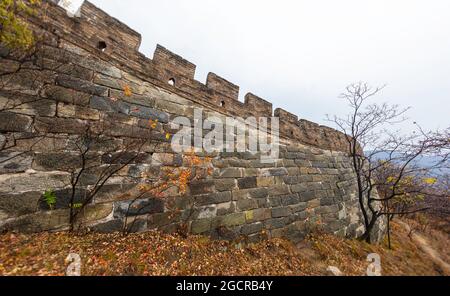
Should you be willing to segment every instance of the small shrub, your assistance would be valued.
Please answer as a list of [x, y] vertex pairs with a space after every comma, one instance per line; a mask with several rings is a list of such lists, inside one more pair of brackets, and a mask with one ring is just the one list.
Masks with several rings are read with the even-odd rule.
[[52, 190], [47, 190], [43, 195], [43, 199], [46, 203], [50, 210], [54, 210], [57, 200], [57, 198], [55, 192]]

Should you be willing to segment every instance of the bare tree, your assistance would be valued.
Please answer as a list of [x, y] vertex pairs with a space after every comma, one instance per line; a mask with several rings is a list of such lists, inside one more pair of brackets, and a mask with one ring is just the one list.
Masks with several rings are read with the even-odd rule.
[[[450, 145], [449, 129], [444, 132], [425, 132], [416, 123], [417, 131], [408, 136], [401, 136], [399, 131], [392, 131], [394, 126], [406, 120], [405, 115], [409, 108], [403, 109], [396, 105], [382, 104], [370, 104], [370, 100], [380, 93], [384, 87], [373, 88], [365, 83], [356, 83], [347, 87], [346, 92], [342, 94], [341, 98], [348, 102], [351, 112], [347, 117], [327, 116], [328, 120], [333, 123], [343, 132], [347, 135], [348, 152], [355, 175], [355, 180], [360, 207], [365, 227], [365, 233], [360, 238], [368, 242], [372, 242], [372, 233], [378, 222], [383, 218], [387, 221], [388, 233], [390, 233], [390, 221], [393, 216], [424, 211], [426, 208], [392, 210], [391, 203], [399, 197], [409, 194], [420, 195], [425, 193], [436, 182], [429, 175], [432, 171], [448, 165], [448, 161]], [[421, 158], [427, 155], [440, 156], [436, 162], [428, 165], [424, 165], [420, 163]], [[424, 179], [420, 186], [404, 186], [411, 179], [415, 180]], [[396, 168], [389, 171], [390, 176], [384, 177], [387, 168]], [[382, 195], [377, 191], [382, 188]]]
[[[100, 121], [94, 125], [87, 125], [83, 133], [75, 136], [75, 138], [71, 140], [76, 161], [68, 169], [71, 175], [69, 187], [70, 189], [68, 205], [70, 211], [69, 216], [70, 232], [81, 229], [82, 225], [79, 218], [85, 210], [94, 200], [110, 180], [119, 175], [120, 172], [128, 166], [135, 163], [138, 159], [146, 154], [142, 152], [143, 146], [150, 142], [149, 137], [143, 137], [132, 139], [124, 143], [115, 144], [114, 140], [108, 136], [107, 131], [108, 127], [104, 122]], [[90, 176], [95, 177], [93, 182], [87, 184], [83, 181]], [[80, 192], [84, 192], [80, 198]]]
[[[181, 155], [184, 163], [179, 167], [164, 167], [161, 172], [157, 177], [152, 176], [146, 172], [141, 173], [142, 178], [138, 194], [129, 203], [126, 212], [122, 231], [124, 235], [129, 234], [134, 228], [139, 216], [148, 206], [139, 204], [139, 202], [146, 198], [157, 198], [165, 200], [167, 209], [171, 212], [173, 216], [182, 215], [181, 222], [177, 230], [180, 235], [187, 236], [189, 229], [189, 222], [194, 218], [197, 213], [199, 205], [198, 201], [195, 197], [187, 196], [188, 188], [193, 182], [206, 178], [212, 174], [211, 157], [207, 156], [202, 158], [195, 154], [193, 147], [192, 150]], [[182, 208], [177, 204], [177, 198], [183, 199]], [[177, 193], [170, 197], [170, 193], [173, 188]], [[135, 216], [129, 224], [129, 216]], [[133, 215], [129, 214], [133, 211]]]
[[57, 137], [48, 133], [44, 133], [33, 130], [31, 124], [28, 128], [24, 127], [17, 127], [15, 121], [28, 117], [40, 115], [40, 110], [44, 110], [49, 106], [48, 101], [44, 94], [47, 86], [51, 83], [52, 73], [57, 73], [67, 66], [65, 52], [61, 56], [58, 61], [47, 60], [43, 54], [46, 47], [45, 42], [47, 35], [45, 30], [40, 33], [34, 35], [34, 40], [32, 46], [25, 50], [18, 48], [10, 48], [0, 43], [0, 61], [2, 65], [0, 72], [0, 152], [8, 151], [9, 152], [13, 151], [18, 147], [20, 142], [28, 142], [26, 149], [22, 148], [22, 153], [11, 153], [6, 157], [0, 158], [0, 165], [4, 164], [31, 152], [39, 145], [47, 139]]

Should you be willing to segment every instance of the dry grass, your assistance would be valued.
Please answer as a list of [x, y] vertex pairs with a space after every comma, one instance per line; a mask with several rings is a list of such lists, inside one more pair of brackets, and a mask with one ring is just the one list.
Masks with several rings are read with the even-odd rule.
[[408, 233], [398, 225], [394, 224], [394, 250], [387, 250], [384, 245], [374, 246], [355, 240], [345, 240], [329, 235], [318, 234], [310, 237], [298, 247], [284, 240], [275, 240], [244, 246], [231, 242], [212, 241], [203, 237], [193, 236], [188, 238], [152, 232], [124, 237], [119, 234], [72, 236], [65, 233], [47, 233], [32, 235], [6, 234], [0, 237], [0, 275], [64, 275], [67, 264], [65, 260], [69, 253], [79, 253], [82, 258], [82, 275], [324, 275], [327, 267], [331, 265], [339, 268], [347, 275], [364, 275], [368, 266], [367, 255], [371, 253], [377, 253], [381, 255], [384, 275], [441, 275], [442, 271], [408, 238]]
[[380, 255], [382, 261], [383, 275], [406, 275], [410, 276], [423, 275], [444, 275], [444, 271], [432, 261], [430, 257], [426, 254], [408, 237], [408, 233], [403, 227], [398, 224], [394, 223], [393, 227], [392, 250], [387, 248], [387, 240], [379, 245], [371, 245], [355, 240], [345, 240], [329, 235], [324, 235], [317, 238], [315, 237], [311, 238], [312, 247], [320, 256], [320, 261], [328, 265], [337, 266], [347, 275], [365, 275], [368, 264], [366, 261], [367, 255], [371, 253], [376, 253]]
[[404, 219], [404, 222], [407, 223], [414, 232], [419, 234], [426, 238], [431, 247], [437, 251], [440, 255], [442, 259], [448, 263], [450, 263], [450, 230], [448, 227], [448, 221], [443, 221], [429, 216], [423, 221], [418, 222], [417, 220], [409, 219]]

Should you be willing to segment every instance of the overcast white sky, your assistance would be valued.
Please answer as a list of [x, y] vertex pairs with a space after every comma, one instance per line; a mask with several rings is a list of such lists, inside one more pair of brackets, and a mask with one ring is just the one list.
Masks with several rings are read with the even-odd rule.
[[450, 1], [446, 0], [365, 0], [311, 0], [307, 1], [291, 0], [193, 0], [189, 1], [183, 0], [90, 0], [95, 4], [142, 34], [143, 40], [141, 51], [151, 58], [157, 42], [197, 65], [196, 79], [205, 83], [207, 72], [214, 72], [241, 87], [241, 101], [247, 92], [252, 92], [272, 102], [275, 108], [280, 107], [297, 114], [302, 118], [325, 124], [325, 114], [346, 114], [346, 105], [336, 97], [352, 82], [363, 81], [376, 85], [389, 84], [382, 95], [376, 99], [381, 103], [387, 101], [404, 106], [411, 106], [409, 128], [415, 120], [428, 129], [445, 128], [450, 126]]

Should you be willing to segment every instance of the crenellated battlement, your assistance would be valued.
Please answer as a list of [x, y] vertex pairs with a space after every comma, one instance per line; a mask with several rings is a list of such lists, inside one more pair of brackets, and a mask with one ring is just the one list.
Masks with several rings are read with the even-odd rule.
[[141, 43], [141, 35], [118, 20], [110, 16], [86, 0], [81, 8], [81, 17], [69, 18], [63, 9], [51, 3], [47, 13], [50, 17], [50, 25], [54, 27], [53, 32], [66, 41], [71, 42], [82, 48], [91, 54], [99, 57], [110, 63], [116, 63], [118, 68], [130, 70], [141, 79], [161, 87], [223, 114], [246, 118], [250, 116], [265, 117], [275, 116], [280, 118], [281, 130], [281, 136], [305, 144], [331, 150], [346, 150], [346, 142], [345, 135], [333, 129], [308, 122], [285, 110], [278, 109], [273, 113], [273, 108], [271, 103], [251, 93], [246, 94], [244, 103], [239, 101], [239, 86], [213, 73], [208, 74], [206, 84], [195, 80], [196, 65], [160, 45], [156, 46], [152, 60], [138, 51]]
[[153, 58], [153, 64], [154, 68], [158, 70], [156, 73], [157, 77], [163, 81], [169, 81], [170, 79], [174, 79], [174, 82], [178, 82], [184, 79], [189, 80], [193, 80], [195, 75], [196, 65], [186, 60], [180, 56], [171, 52], [162, 46], [158, 44], [154, 53]]

